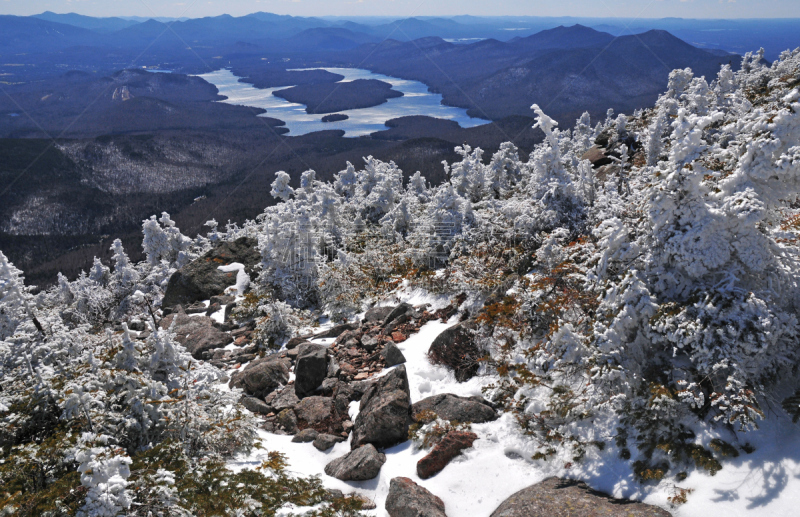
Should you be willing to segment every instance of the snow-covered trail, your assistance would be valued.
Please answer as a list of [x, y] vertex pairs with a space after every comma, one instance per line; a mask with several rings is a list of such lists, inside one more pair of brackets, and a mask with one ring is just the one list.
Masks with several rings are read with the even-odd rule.
[[[511, 494], [553, 475], [582, 479], [594, 488], [608, 492], [618, 497], [629, 497], [666, 508], [679, 517], [716, 514], [727, 516], [783, 516], [800, 515], [800, 432], [791, 422], [779, 423], [773, 419], [762, 424], [762, 429], [745, 437], [757, 448], [754, 453], [723, 462], [723, 469], [714, 477], [695, 471], [679, 486], [693, 490], [686, 505], [671, 508], [667, 500], [673, 493], [673, 481], [650, 487], [642, 487], [632, 479], [629, 461], [620, 460], [616, 447], [589, 451], [584, 462], [566, 470], [561, 457], [539, 462], [530, 459], [536, 450], [531, 439], [520, 434], [512, 415], [504, 414], [496, 422], [472, 425], [479, 438], [472, 448], [467, 450], [432, 479], [420, 480], [416, 473], [416, 463], [428, 452], [415, 449], [410, 441], [386, 450], [387, 460], [377, 478], [363, 482], [343, 482], [324, 474], [324, 465], [350, 451], [349, 441], [337, 444], [327, 452], [320, 452], [309, 443], [291, 443], [292, 436], [282, 436], [258, 431], [263, 448], [229, 463], [231, 469], [254, 468], [267, 458], [268, 451], [279, 451], [287, 455], [290, 472], [306, 476], [320, 475], [327, 488], [359, 493], [377, 503], [377, 509], [367, 513], [382, 517], [387, 515], [384, 508], [391, 478], [402, 476], [410, 478], [443, 499], [448, 517], [473, 517], [488, 516]], [[420, 331], [398, 346], [405, 356], [412, 401], [443, 393], [452, 393], [464, 396], [481, 395], [481, 388], [493, 380], [486, 377], [477, 377], [460, 384], [447, 369], [429, 363], [426, 354], [433, 340], [456, 321], [447, 324], [435, 321], [427, 323]], [[614, 432], [613, 423], [597, 424], [598, 435]], [[352, 403], [351, 416], [355, 419], [358, 403]]]

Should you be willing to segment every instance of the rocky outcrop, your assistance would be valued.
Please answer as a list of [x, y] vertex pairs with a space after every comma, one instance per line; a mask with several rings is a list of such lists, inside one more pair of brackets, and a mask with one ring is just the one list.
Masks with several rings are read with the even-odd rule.
[[433, 342], [429, 350], [428, 355], [433, 363], [445, 366], [454, 372], [457, 381], [464, 382], [475, 376], [479, 367], [479, 361], [483, 356], [474, 339], [474, 335], [477, 325], [473, 320], [467, 320], [443, 331]]
[[327, 376], [328, 372], [327, 346], [309, 343], [304, 343], [297, 348], [298, 352], [295, 369], [295, 391], [297, 396], [301, 398], [312, 394], [322, 383]]
[[670, 513], [660, 508], [642, 503], [625, 500], [614, 499], [606, 494], [590, 489], [585, 483], [572, 480], [566, 480], [553, 477], [518, 492], [507, 499], [492, 513], [490, 517], [565, 517], [578, 515], [612, 517], [669, 517]]
[[342, 457], [336, 459], [329, 463], [324, 469], [326, 474], [343, 481], [364, 481], [377, 477], [383, 464], [387, 461], [385, 454], [379, 453], [374, 446], [368, 444], [354, 450]]
[[390, 517], [446, 517], [445, 506], [442, 500], [423, 487], [414, 483], [411, 479], [403, 477], [391, 479], [389, 493], [385, 504], [385, 508]]
[[417, 473], [421, 479], [427, 479], [435, 475], [445, 468], [447, 465], [465, 449], [470, 448], [478, 437], [475, 433], [460, 431], [450, 431], [433, 449], [430, 453], [418, 461], [417, 466]]
[[228, 334], [214, 327], [214, 320], [204, 316], [191, 316], [181, 313], [167, 315], [158, 325], [163, 329], [171, 329], [175, 334], [175, 339], [196, 359], [207, 359], [206, 354], [214, 350], [223, 348], [232, 342], [233, 338]]
[[244, 265], [246, 273], [251, 274], [261, 258], [257, 248], [257, 240], [243, 237], [232, 242], [224, 242], [217, 245], [212, 250], [178, 270], [170, 278], [162, 303], [162, 307], [172, 307], [177, 304], [190, 304], [194, 302], [209, 299], [213, 296], [221, 294], [228, 287], [236, 283], [237, 272], [223, 272], [218, 269], [219, 266], [240, 263]]
[[444, 420], [461, 422], [482, 423], [495, 420], [499, 417], [488, 401], [479, 396], [469, 397], [462, 397], [451, 394], [441, 394], [426, 398], [413, 404], [412, 413], [414, 417], [422, 411], [431, 411]]
[[380, 378], [368, 388], [360, 402], [360, 411], [354, 423], [351, 445], [353, 449], [369, 443], [382, 448], [389, 447], [408, 440], [408, 429], [412, 421], [411, 414], [411, 402], [407, 374], [405, 366], [401, 365], [385, 376]]
[[263, 398], [277, 388], [287, 383], [289, 379], [289, 367], [286, 360], [282, 358], [274, 356], [269, 356], [264, 358], [253, 360], [243, 371], [234, 373], [229, 384], [230, 388], [241, 388], [248, 394], [258, 398]]

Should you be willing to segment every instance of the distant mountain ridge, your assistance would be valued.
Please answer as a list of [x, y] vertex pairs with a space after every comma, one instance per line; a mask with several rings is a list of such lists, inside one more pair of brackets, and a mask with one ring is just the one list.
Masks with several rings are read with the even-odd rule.
[[140, 22], [132, 20], [128, 20], [116, 17], [102, 18], [98, 18], [81, 15], [75, 13], [59, 14], [49, 11], [33, 16], [33, 17], [47, 21], [70, 25], [77, 27], [105, 33], [110, 32], [114, 32], [135, 25]]
[[581, 25], [559, 27], [524, 38], [503, 42], [489, 40], [466, 45], [449, 43], [438, 37], [407, 42], [389, 41], [360, 47], [349, 53], [347, 60], [363, 62], [364, 67], [384, 74], [421, 81], [443, 94], [446, 103], [468, 109], [471, 115], [495, 120], [525, 113], [533, 102], [548, 107], [548, 113], [568, 122], [587, 110], [594, 116], [603, 116], [607, 108], [628, 112], [652, 103], [662, 90], [672, 69], [690, 67], [698, 74], [714, 80], [722, 64], [731, 64], [734, 69], [739, 66], [739, 58], [698, 49], [664, 31], [653, 30], [642, 34], [616, 37]]

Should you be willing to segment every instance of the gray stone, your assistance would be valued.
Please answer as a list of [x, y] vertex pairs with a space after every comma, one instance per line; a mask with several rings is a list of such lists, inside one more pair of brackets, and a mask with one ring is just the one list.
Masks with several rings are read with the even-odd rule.
[[314, 442], [318, 438], [319, 434], [316, 430], [312, 429], [304, 429], [296, 434], [291, 441], [294, 443], [305, 443]]
[[297, 423], [297, 417], [292, 409], [285, 409], [279, 413], [275, 421], [286, 433], [290, 434], [294, 434], [298, 432]]
[[319, 424], [332, 415], [333, 400], [327, 397], [311, 396], [303, 399], [295, 406], [294, 410], [299, 420], [300, 420], [311, 426]]
[[287, 383], [289, 378], [289, 368], [286, 361], [276, 356], [270, 356], [263, 358], [254, 360], [245, 368], [241, 372], [237, 372], [233, 375], [229, 384], [230, 388], [241, 388], [247, 393], [258, 398], [263, 398], [277, 388]]
[[327, 376], [328, 370], [327, 347], [321, 345], [308, 343], [299, 346], [295, 369], [295, 391], [298, 397], [303, 397], [312, 394], [322, 383]]
[[363, 447], [357, 448], [344, 456], [334, 460], [327, 465], [324, 470], [327, 475], [343, 481], [363, 481], [373, 479], [377, 477], [383, 464], [387, 461], [385, 454], [379, 453], [374, 446], [368, 444]]
[[162, 319], [159, 325], [162, 329], [171, 329], [175, 334], [175, 339], [186, 348], [189, 353], [196, 359], [204, 359], [204, 353], [224, 347], [231, 343], [233, 339], [229, 334], [222, 332], [214, 327], [212, 319], [204, 316], [191, 316], [179, 313], [169, 315]]
[[382, 448], [389, 447], [408, 440], [408, 429], [412, 421], [411, 414], [411, 402], [407, 375], [405, 366], [401, 365], [369, 386], [360, 403], [360, 411], [355, 421], [351, 443], [351, 448], [355, 449], [365, 444], [370, 443]]
[[396, 319], [405, 314], [413, 310], [412, 306], [406, 303], [402, 303], [396, 307], [384, 318], [383, 322], [383, 326], [386, 327]]
[[294, 388], [291, 386], [286, 387], [276, 394], [275, 398], [269, 404], [278, 412], [288, 408], [294, 408], [301, 400], [296, 396]]
[[383, 350], [381, 351], [381, 355], [384, 360], [386, 367], [392, 367], [406, 362], [406, 359], [400, 350], [397, 345], [392, 342], [388, 342], [385, 346]]
[[499, 416], [489, 403], [481, 397], [462, 397], [451, 394], [440, 394], [423, 399], [413, 404], [412, 411], [414, 416], [425, 410], [434, 412], [442, 419], [449, 421], [480, 423], [496, 420]]
[[226, 273], [219, 270], [217, 266], [230, 264], [236, 262], [244, 264], [247, 273], [251, 274], [261, 259], [256, 240], [244, 237], [232, 242], [223, 242], [218, 244], [209, 252], [176, 271], [170, 278], [162, 303], [162, 307], [171, 307], [176, 304], [188, 304], [198, 301], [206, 300], [213, 296], [221, 294], [228, 286], [235, 284], [237, 273], [233, 272]]
[[363, 321], [366, 323], [380, 323], [396, 308], [393, 306], [382, 306], [378, 307], [374, 307], [366, 311]]
[[592, 490], [583, 482], [552, 477], [516, 493], [503, 502], [491, 515], [491, 517], [564, 517], [580, 515], [610, 517], [668, 517], [672, 515], [667, 511], [657, 507], [627, 500], [614, 499], [606, 494]]
[[391, 479], [389, 493], [385, 505], [385, 509], [390, 517], [446, 517], [445, 506], [441, 499], [408, 478], [401, 477]]
[[340, 443], [346, 440], [343, 437], [329, 434], [319, 434], [317, 438], [313, 442], [313, 446], [319, 450], [324, 452], [333, 447], [336, 443]]
[[366, 335], [361, 338], [361, 346], [368, 351], [372, 351], [376, 349], [381, 342], [374, 336]]
[[254, 413], [261, 414], [265, 415], [273, 412], [272, 408], [263, 401], [257, 398], [244, 395], [240, 400], [240, 402], [245, 408]]

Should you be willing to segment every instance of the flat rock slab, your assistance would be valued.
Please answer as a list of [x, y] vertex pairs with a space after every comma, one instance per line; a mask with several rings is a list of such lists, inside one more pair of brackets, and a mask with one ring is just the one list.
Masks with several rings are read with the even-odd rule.
[[391, 479], [389, 493], [385, 504], [385, 508], [390, 517], [446, 517], [445, 506], [441, 499], [408, 478], [399, 477]]
[[671, 513], [658, 507], [637, 502], [612, 498], [606, 494], [591, 489], [583, 482], [561, 479], [553, 477], [516, 493], [503, 502], [491, 515], [491, 517], [572, 517], [576, 516], [589, 517], [670, 517]]
[[258, 398], [263, 398], [279, 387], [286, 384], [289, 379], [289, 368], [285, 360], [274, 356], [253, 360], [243, 371], [234, 373], [229, 384], [230, 388], [241, 388], [248, 394]]
[[413, 404], [412, 411], [414, 416], [423, 411], [431, 411], [435, 413], [441, 418], [448, 421], [482, 423], [496, 420], [499, 416], [486, 400], [479, 396], [471, 397], [462, 397], [451, 394], [441, 394], [426, 398]]
[[326, 474], [337, 479], [344, 481], [363, 481], [373, 479], [377, 477], [383, 464], [387, 461], [384, 453], [379, 453], [375, 447], [369, 444], [352, 451], [345, 455], [330, 462], [324, 469]]
[[171, 329], [175, 334], [175, 339], [186, 348], [189, 353], [196, 359], [203, 359], [206, 352], [222, 348], [233, 342], [233, 337], [226, 333], [219, 330], [213, 326], [213, 320], [205, 316], [191, 316], [181, 313], [167, 315], [158, 325], [163, 329]]
[[273, 409], [263, 401], [257, 398], [244, 395], [240, 400], [240, 402], [245, 408], [254, 413], [261, 414], [265, 415], [273, 412]]
[[460, 431], [450, 431], [433, 449], [430, 453], [418, 461], [417, 466], [417, 473], [421, 479], [427, 479], [437, 474], [441, 471], [456, 457], [464, 450], [470, 448], [478, 437], [475, 433]]
[[257, 240], [243, 237], [235, 241], [220, 243], [204, 255], [176, 271], [170, 278], [162, 303], [162, 307], [171, 307], [177, 304], [190, 304], [197, 301], [207, 300], [216, 295], [220, 295], [227, 287], [235, 284], [237, 273], [233, 272], [226, 273], [219, 270], [218, 266], [240, 263], [244, 265], [246, 273], [251, 274], [261, 259], [260, 254], [257, 249]]

